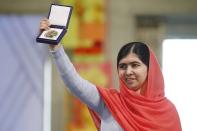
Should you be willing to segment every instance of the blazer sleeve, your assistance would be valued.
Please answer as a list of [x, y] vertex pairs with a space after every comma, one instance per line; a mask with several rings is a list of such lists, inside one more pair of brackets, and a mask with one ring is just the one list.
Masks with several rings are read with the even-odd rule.
[[100, 96], [98, 91], [95, 85], [84, 79], [79, 75], [64, 50], [63, 47], [61, 47], [54, 51], [50, 51], [60, 74], [66, 86], [73, 95], [77, 97], [90, 108], [100, 114], [102, 108], [104, 103]]

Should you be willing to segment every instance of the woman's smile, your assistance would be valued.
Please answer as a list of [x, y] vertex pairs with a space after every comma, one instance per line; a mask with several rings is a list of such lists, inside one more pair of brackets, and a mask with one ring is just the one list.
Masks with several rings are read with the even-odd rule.
[[131, 84], [136, 81], [136, 78], [125, 78], [125, 81], [129, 84]]

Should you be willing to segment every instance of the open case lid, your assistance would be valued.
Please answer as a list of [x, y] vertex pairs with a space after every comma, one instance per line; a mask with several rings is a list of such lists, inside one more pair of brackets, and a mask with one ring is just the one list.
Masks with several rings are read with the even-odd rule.
[[73, 6], [72, 8], [72, 6], [68, 6], [60, 5], [52, 4], [50, 9], [49, 16], [48, 16], [50, 24], [52, 25], [63, 26], [67, 28], [67, 27], [69, 23], [70, 18], [72, 11]]

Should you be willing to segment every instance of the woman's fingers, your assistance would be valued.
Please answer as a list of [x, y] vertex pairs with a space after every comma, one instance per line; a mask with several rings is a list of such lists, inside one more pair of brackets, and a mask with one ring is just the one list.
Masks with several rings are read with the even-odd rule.
[[51, 27], [49, 27], [50, 25], [49, 20], [45, 18], [46, 19], [41, 20], [40, 25], [40, 30], [47, 30]]

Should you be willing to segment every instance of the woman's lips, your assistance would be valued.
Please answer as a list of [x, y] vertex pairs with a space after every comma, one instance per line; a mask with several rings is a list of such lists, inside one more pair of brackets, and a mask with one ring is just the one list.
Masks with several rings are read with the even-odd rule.
[[133, 81], [137, 80], [134, 78], [126, 78], [126, 82], [129, 83], [133, 83]]

